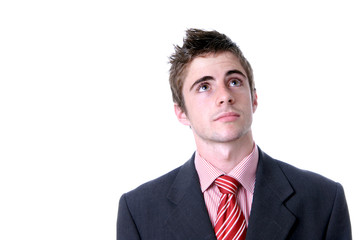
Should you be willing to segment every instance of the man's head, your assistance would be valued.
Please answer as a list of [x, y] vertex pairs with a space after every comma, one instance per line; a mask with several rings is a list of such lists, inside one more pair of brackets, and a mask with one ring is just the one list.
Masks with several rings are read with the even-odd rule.
[[186, 107], [182, 91], [185, 78], [187, 73], [188, 67], [194, 58], [214, 53], [218, 53], [229, 52], [236, 56], [246, 73], [251, 91], [252, 99], [255, 93], [255, 86], [253, 78], [253, 73], [250, 64], [246, 59], [237, 45], [230, 39], [227, 36], [216, 31], [207, 31], [196, 29], [188, 29], [186, 32], [186, 36], [184, 39], [183, 46], [175, 46], [175, 53], [170, 58], [171, 67], [169, 80], [172, 93], [173, 101], [186, 113]]

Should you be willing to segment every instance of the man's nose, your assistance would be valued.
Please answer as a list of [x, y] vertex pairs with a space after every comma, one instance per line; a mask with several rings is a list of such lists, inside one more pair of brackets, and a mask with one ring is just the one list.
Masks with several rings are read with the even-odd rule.
[[232, 94], [229, 90], [229, 89], [225, 87], [220, 87], [222, 88], [218, 89], [217, 105], [220, 105], [227, 104], [231, 105], [235, 103], [235, 99]]

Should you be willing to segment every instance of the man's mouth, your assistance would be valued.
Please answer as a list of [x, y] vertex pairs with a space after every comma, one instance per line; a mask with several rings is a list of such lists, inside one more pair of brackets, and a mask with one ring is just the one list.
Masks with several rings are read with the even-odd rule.
[[215, 117], [214, 121], [227, 122], [231, 122], [237, 120], [240, 116], [240, 114], [233, 112], [225, 112], [220, 114]]

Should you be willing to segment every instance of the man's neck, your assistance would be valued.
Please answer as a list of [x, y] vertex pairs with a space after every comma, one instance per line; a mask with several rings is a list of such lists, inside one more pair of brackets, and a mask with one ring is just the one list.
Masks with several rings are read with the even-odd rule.
[[236, 141], [230, 142], [221, 143], [196, 140], [197, 150], [200, 155], [214, 166], [224, 172], [228, 173], [236, 166], [247, 156], [252, 152], [254, 146], [254, 142], [251, 134], [245, 139], [237, 139]]

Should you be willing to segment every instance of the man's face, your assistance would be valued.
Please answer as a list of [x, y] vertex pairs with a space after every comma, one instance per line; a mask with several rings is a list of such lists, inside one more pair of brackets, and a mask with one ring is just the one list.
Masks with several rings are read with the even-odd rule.
[[186, 125], [190, 126], [194, 134], [196, 142], [200, 141], [203, 143], [218, 142], [222, 143], [235, 141], [240, 139], [245, 140], [252, 140], [251, 130], [252, 118], [257, 106], [257, 97], [255, 93], [252, 100], [249, 83], [246, 74], [237, 57], [226, 51], [225, 53], [211, 54], [201, 57], [197, 57], [190, 63], [182, 90], [186, 108], [186, 112], [182, 111], [177, 104], [175, 107], [175, 111], [179, 121]]

